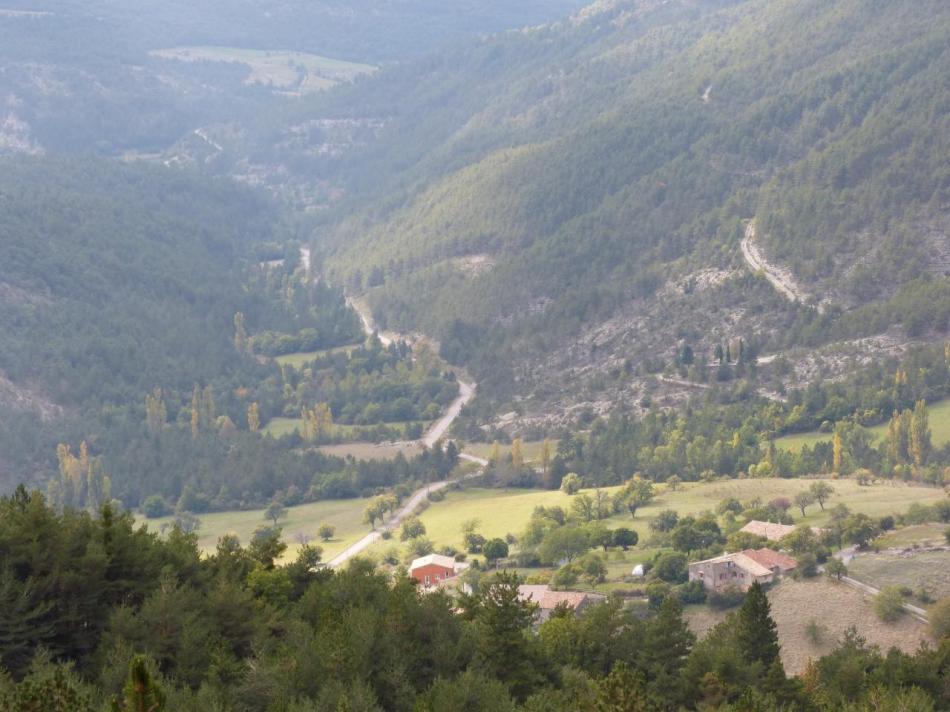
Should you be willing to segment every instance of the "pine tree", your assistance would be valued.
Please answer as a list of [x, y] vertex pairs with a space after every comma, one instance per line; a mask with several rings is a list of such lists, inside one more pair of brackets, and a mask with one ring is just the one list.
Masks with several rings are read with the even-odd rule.
[[119, 699], [113, 698], [112, 707], [114, 712], [159, 712], [164, 709], [164, 695], [162, 690], [154, 681], [148, 669], [146, 658], [137, 654], [130, 662], [129, 676], [123, 690], [123, 701], [120, 705]]
[[748, 591], [745, 599], [737, 614], [736, 623], [736, 639], [739, 652], [751, 663], [759, 662], [766, 668], [778, 658], [779, 648], [776, 626], [770, 615], [770, 605], [764, 591], [758, 582], [754, 582]]

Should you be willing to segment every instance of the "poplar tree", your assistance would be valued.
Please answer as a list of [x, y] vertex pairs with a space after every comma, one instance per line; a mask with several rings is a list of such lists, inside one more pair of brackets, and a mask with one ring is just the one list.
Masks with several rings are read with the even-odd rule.
[[146, 416], [146, 423], [149, 433], [156, 434], [161, 431], [167, 420], [167, 410], [163, 398], [163, 392], [161, 388], [155, 388], [152, 394], [146, 394], [145, 400]]
[[498, 440], [493, 441], [493, 442], [489, 458], [489, 460], [492, 465], [496, 465], [499, 461], [500, 457], [500, 446]]
[[234, 342], [237, 352], [242, 355], [250, 353], [249, 341], [244, 322], [244, 316], [242, 312], [237, 312], [234, 317], [234, 325], [235, 331]]
[[200, 429], [200, 420], [201, 392], [196, 384], [193, 389], [191, 404], [191, 433], [193, 439], [197, 439]]
[[843, 444], [840, 432], [836, 430], [833, 436], [833, 460], [832, 469], [835, 474], [840, 474], [842, 469], [843, 455]]
[[260, 425], [259, 410], [259, 406], [257, 402], [253, 402], [248, 406], [247, 415], [248, 428], [250, 432], [258, 432]]
[[522, 449], [522, 442], [520, 438], [515, 438], [512, 442], [511, 450], [512, 466], [515, 471], [520, 471], [524, 465], [524, 461]]
[[909, 430], [909, 454], [914, 464], [919, 467], [924, 465], [928, 459], [932, 448], [928, 414], [924, 400], [918, 400], [911, 416]]

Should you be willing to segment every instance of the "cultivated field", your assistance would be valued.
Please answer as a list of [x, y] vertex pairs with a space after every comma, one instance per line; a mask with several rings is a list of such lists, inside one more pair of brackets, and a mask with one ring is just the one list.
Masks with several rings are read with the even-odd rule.
[[858, 554], [849, 565], [849, 575], [854, 578], [877, 588], [893, 585], [907, 586], [915, 593], [922, 589], [934, 599], [950, 596], [950, 551], [924, 551], [899, 554], [895, 551], [887, 551], [880, 553]]
[[318, 448], [321, 452], [340, 457], [346, 457], [351, 456], [358, 460], [384, 460], [393, 459], [400, 453], [409, 458], [422, 452], [420, 446], [414, 442], [390, 443], [380, 443], [352, 442], [330, 445], [325, 445]]
[[296, 352], [275, 357], [274, 361], [282, 366], [289, 366], [296, 369], [301, 369], [316, 359], [335, 353], [347, 353], [358, 347], [360, 344], [351, 344], [322, 350], [306, 352]]
[[269, 85], [286, 93], [297, 95], [311, 93], [330, 88], [341, 82], [350, 81], [360, 75], [371, 73], [376, 70], [373, 66], [344, 61], [301, 52], [277, 50], [260, 50], [231, 47], [191, 46], [156, 50], [150, 53], [157, 57], [187, 62], [209, 61], [245, 64], [251, 70], [244, 83]]
[[[941, 447], [950, 441], [950, 398], [929, 405], [929, 423], [932, 433], [932, 442], [935, 447]], [[776, 446], [788, 450], [798, 452], [804, 444], [812, 447], [819, 442], [831, 442], [832, 433], [813, 432], [790, 435], [775, 439]], [[867, 429], [876, 439], [885, 436], [887, 432], [887, 424], [883, 423]]]
[[[525, 462], [531, 462], [538, 461], [540, 457], [543, 441], [529, 441], [522, 443], [522, 452]], [[470, 443], [465, 445], [464, 452], [483, 458], [488, 458], [491, 456], [493, 445], [489, 443]], [[511, 445], [499, 444], [499, 452], [502, 457], [509, 455], [511, 451]], [[549, 440], [550, 454], [552, 460], [557, 451], [558, 440]]]
[[926, 524], [907, 526], [893, 531], [877, 539], [875, 543], [881, 548], [921, 546], [938, 546], [947, 544], [944, 532], [949, 527], [943, 523], [930, 523]]
[[[288, 508], [287, 515], [277, 523], [283, 530], [283, 537], [288, 546], [284, 561], [292, 560], [300, 546], [298, 534], [309, 535], [311, 543], [321, 546], [324, 551], [323, 559], [328, 560], [363, 536], [369, 529], [362, 521], [363, 511], [368, 501], [364, 499], [322, 501]], [[198, 514], [201, 523], [198, 544], [202, 551], [213, 554], [219, 537], [229, 533], [237, 535], [245, 547], [249, 543], [255, 529], [261, 526], [272, 526], [272, 521], [264, 519], [264, 510], [255, 510]], [[329, 524], [337, 527], [334, 539], [328, 542], [318, 541], [317, 530], [321, 524]], [[151, 531], [160, 531], [163, 524], [172, 524], [173, 516], [155, 519], [141, 519]]]
[[[437, 546], [450, 545], [460, 547], [462, 542], [460, 524], [467, 519], [477, 518], [482, 522], [478, 532], [487, 537], [504, 537], [507, 533], [520, 534], [537, 505], [570, 507], [572, 498], [558, 491], [473, 488], [449, 493], [443, 502], [434, 503], [420, 516], [427, 529], [427, 534]], [[638, 510], [636, 518], [632, 518], [627, 514], [614, 516], [603, 521], [610, 529], [622, 526], [637, 530], [642, 544], [650, 538], [649, 524], [662, 509], [674, 509], [681, 515], [694, 514], [713, 508], [723, 499], [733, 497], [745, 502], [756, 497], [765, 502], [780, 496], [791, 498], [799, 491], [807, 489], [813, 480], [769, 479], [724, 480], [713, 483], [685, 483], [674, 492], [657, 486], [658, 494], [653, 503]], [[876, 516], [903, 512], [912, 502], [933, 503], [946, 497], [940, 489], [887, 482], [871, 486], [859, 486], [854, 480], [827, 480], [837, 491], [826, 505], [845, 504], [854, 511]], [[807, 517], [800, 519], [798, 510], [789, 510], [797, 521], [817, 526], [828, 522], [829, 514], [813, 504], [807, 511]], [[612, 494], [618, 488], [604, 488]]]
[[[849, 626], [855, 626], [859, 634], [870, 644], [878, 645], [885, 651], [894, 645], [907, 653], [914, 653], [922, 641], [930, 640], [926, 625], [908, 616], [902, 616], [894, 623], [882, 623], [875, 615], [869, 597], [845, 584], [832, 582], [824, 577], [805, 581], [784, 580], [769, 591], [768, 595], [771, 605], [771, 614], [777, 625], [783, 663], [788, 674], [798, 674], [804, 670], [809, 658], [815, 659], [831, 651]], [[706, 606], [689, 606], [686, 612], [686, 617], [692, 630], [700, 637], [725, 617], [726, 613], [712, 610]], [[812, 620], [821, 627], [820, 641], [814, 643], [806, 630]]]
[[[278, 438], [296, 431], [301, 432], [303, 428], [303, 421], [299, 418], [293, 418], [277, 417], [270, 420], [262, 429], [262, 433]], [[351, 439], [355, 437], [358, 426], [337, 423], [332, 425], [332, 436], [337, 439]], [[382, 423], [387, 427], [404, 428], [412, 425], [415, 421], [399, 422]], [[432, 421], [416, 421], [424, 430], [430, 425]]]

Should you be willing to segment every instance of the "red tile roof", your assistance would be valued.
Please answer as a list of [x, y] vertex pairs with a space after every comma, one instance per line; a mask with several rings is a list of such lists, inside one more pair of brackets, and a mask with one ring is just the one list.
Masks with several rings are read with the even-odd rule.
[[797, 561], [791, 557], [771, 549], [765, 548], [755, 550], [751, 549], [741, 552], [746, 556], [766, 568], [771, 569], [777, 568], [784, 572], [793, 569], [797, 566]]

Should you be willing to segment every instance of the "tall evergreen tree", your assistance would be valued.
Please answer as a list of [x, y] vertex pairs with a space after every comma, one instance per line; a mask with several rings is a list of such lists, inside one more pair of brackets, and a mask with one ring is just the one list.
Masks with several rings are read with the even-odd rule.
[[736, 639], [740, 654], [750, 663], [761, 663], [766, 668], [778, 658], [779, 648], [776, 625], [770, 614], [770, 606], [764, 590], [758, 582], [754, 582], [750, 588], [742, 605], [738, 612], [736, 622]]

